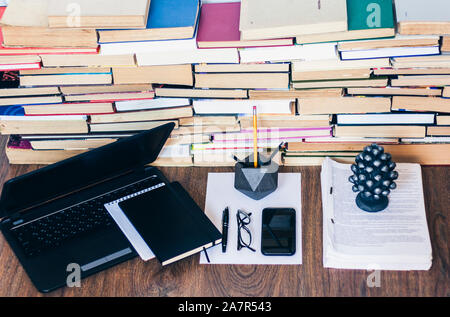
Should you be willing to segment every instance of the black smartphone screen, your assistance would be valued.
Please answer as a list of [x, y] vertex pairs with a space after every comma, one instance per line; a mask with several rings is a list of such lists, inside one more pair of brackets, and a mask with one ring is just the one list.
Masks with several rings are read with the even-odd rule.
[[261, 250], [264, 255], [293, 255], [296, 251], [296, 214], [294, 209], [290, 208], [265, 208], [262, 213], [262, 229]]

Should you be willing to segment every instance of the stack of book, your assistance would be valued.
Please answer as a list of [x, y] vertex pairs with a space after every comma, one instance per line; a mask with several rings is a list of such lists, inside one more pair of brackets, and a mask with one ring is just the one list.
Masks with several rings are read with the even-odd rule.
[[1, 7], [0, 84], [0, 133], [10, 137], [6, 151], [11, 164], [51, 163], [168, 122], [174, 122], [176, 127], [155, 164], [167, 166], [228, 166], [234, 163], [233, 156], [244, 157], [253, 151], [251, 109], [256, 105], [258, 114], [258, 144], [260, 151], [270, 151], [283, 143], [288, 143], [279, 160], [284, 165], [321, 165], [326, 155], [348, 163], [365, 145], [375, 142], [385, 145], [397, 161], [431, 164], [450, 164], [450, 5], [446, 0], [417, 1], [393, 0], [323, 0], [319, 1], [259, 0], [226, 1], [166, 0], [9, 0], [7, 6]]

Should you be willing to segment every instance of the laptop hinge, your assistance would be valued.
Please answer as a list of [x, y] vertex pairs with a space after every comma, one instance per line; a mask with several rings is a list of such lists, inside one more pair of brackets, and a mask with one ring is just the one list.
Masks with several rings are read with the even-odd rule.
[[0, 218], [0, 221], [3, 223], [8, 223], [13, 222], [21, 218], [22, 218], [22, 214], [20, 212], [16, 212], [13, 214], [9, 215], [2, 218]]
[[133, 170], [133, 173], [140, 174], [144, 173], [148, 167], [152, 167], [149, 165], [142, 165], [137, 167], [136, 166]]

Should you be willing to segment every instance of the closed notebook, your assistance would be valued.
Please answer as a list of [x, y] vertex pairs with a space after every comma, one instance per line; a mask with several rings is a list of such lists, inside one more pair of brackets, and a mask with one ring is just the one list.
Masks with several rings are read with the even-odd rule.
[[178, 183], [169, 184], [161, 183], [137, 193], [105, 206], [143, 260], [148, 260], [155, 256], [163, 266], [199, 252], [221, 242], [221, 233]]

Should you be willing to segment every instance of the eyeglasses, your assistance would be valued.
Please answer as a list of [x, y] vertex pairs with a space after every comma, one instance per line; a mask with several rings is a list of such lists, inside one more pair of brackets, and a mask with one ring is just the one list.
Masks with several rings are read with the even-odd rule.
[[251, 233], [248, 227], [246, 227], [250, 224], [251, 220], [250, 215], [251, 217], [251, 213], [246, 213], [245, 211], [239, 210], [238, 211], [236, 215], [237, 219], [238, 231], [238, 237], [237, 250], [240, 250], [245, 247], [246, 248], [250, 249], [251, 251], [256, 252], [256, 250], [251, 247], [252, 238]]

